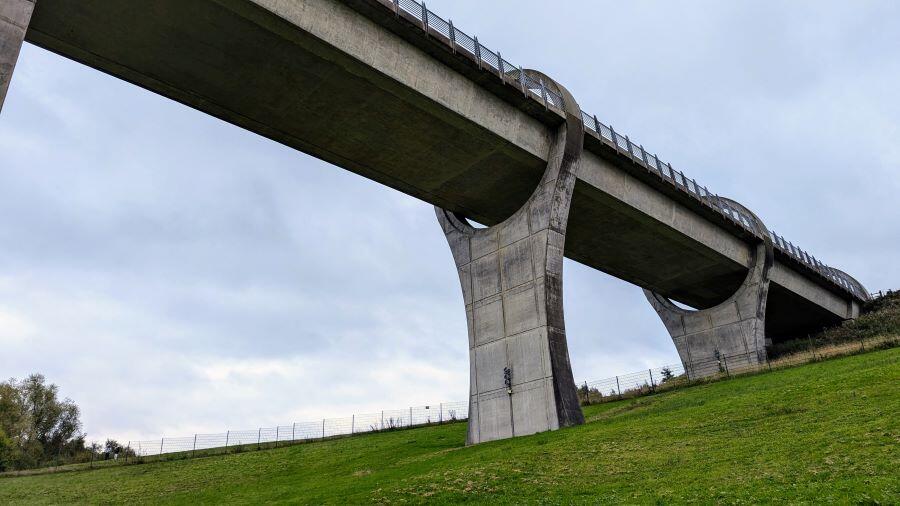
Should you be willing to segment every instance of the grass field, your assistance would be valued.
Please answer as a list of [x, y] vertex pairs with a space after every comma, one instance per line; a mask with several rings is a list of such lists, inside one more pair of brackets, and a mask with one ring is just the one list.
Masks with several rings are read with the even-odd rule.
[[900, 349], [894, 348], [640, 398], [584, 408], [588, 422], [585, 426], [465, 448], [463, 423], [368, 435], [257, 452], [84, 471], [0, 479], [0, 504], [97, 502], [210, 503], [302, 502], [315, 503], [377, 502], [434, 502], [664, 503], [681, 502], [726, 503], [788, 502], [900, 504]]

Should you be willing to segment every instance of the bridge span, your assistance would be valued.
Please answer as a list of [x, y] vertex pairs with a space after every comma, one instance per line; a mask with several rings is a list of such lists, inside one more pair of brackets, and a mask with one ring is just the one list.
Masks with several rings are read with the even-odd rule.
[[[471, 377], [469, 443], [543, 431], [581, 422], [566, 346], [562, 301], [562, 255], [641, 287], [668, 329], [684, 363], [746, 351], [749, 362], [763, 360], [770, 345], [858, 315], [860, 304], [869, 298], [864, 287], [847, 274], [818, 260], [771, 230], [760, 217], [736, 201], [718, 195], [671, 166], [646, 147], [582, 109], [564, 87], [545, 74], [517, 66], [415, 0], [154, 0], [138, 3], [121, 0], [4, 0], [0, 6], [0, 108], [23, 40], [27, 41], [434, 204], [459, 272], [469, 326]], [[488, 226], [474, 229], [468, 220]]]

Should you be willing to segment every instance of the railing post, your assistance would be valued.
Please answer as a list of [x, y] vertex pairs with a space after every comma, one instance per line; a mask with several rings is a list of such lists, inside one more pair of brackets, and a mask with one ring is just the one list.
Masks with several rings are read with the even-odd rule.
[[597, 133], [600, 138], [602, 139], [602, 134], [600, 128], [600, 124], [596, 115], [593, 115], [594, 124], [595, 128], [594, 129]]
[[428, 34], [428, 10], [427, 10], [425, 2], [423, 1], [421, 5], [421, 13], [423, 28], [426, 34], [427, 36]]
[[498, 69], [501, 79], [505, 81], [504, 61], [503, 60], [502, 55], [498, 50], [497, 54], [498, 64]]
[[649, 161], [647, 157], [646, 151], [644, 150], [643, 145], [639, 145], [642, 155], [642, 159], [644, 163], [645, 167], [649, 168], [650, 166]]
[[625, 135], [626, 145], [627, 145], [627, 149], [629, 156], [633, 161], [634, 159], [634, 155], [632, 149], [632, 144], [630, 140], [628, 135]]
[[393, 1], [394, 9], [395, 13], [398, 18], [400, 15], [400, 11], [399, 0], [395, 0]]
[[658, 156], [658, 154], [654, 153], [654, 157], [656, 161], [656, 168], [659, 175], [664, 179], [665, 179], [665, 175], [662, 167], [663, 167], [661, 162]]
[[620, 148], [616, 138], [618, 136], [617, 135], [612, 124], [609, 125], [610, 132], [610, 136], [613, 143], [613, 146], [618, 153], [620, 149]]
[[454, 25], [452, 20], [448, 20], [449, 29], [451, 46], [454, 54], [455, 54], [457, 49], [456, 46], [456, 37]]
[[620, 401], [622, 397], [620, 385], [618, 376], [616, 376], [616, 381], [618, 394]]
[[473, 37], [474, 43], [474, 50], [479, 69], [482, 67], [482, 63], [481, 54], [480, 44], [477, 37]]
[[541, 94], [545, 108], [545, 110], [549, 108], [547, 92], [543, 78], [539, 78], [539, 81], [541, 90]]
[[519, 83], [522, 91], [525, 96], [527, 97], [527, 88], [525, 78], [525, 74], [523, 69], [520, 65], [519, 70]]
[[675, 175], [675, 172], [672, 167], [671, 165], [672, 164], [667, 162], [666, 165], [668, 169], [670, 178], [675, 184], [677, 188], [678, 185], [678, 181]]
[[655, 392], [655, 386], [653, 377], [652, 373], [652, 369], [648, 369], [650, 377], [651, 386], [651, 390]]

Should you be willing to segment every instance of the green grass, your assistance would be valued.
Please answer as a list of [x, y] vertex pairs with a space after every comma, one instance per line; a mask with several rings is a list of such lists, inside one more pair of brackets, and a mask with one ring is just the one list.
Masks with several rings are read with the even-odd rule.
[[563, 503], [758, 503], [763, 502], [900, 504], [900, 349], [894, 348], [752, 376], [747, 376], [647, 397], [584, 408], [588, 423], [580, 427], [464, 448], [465, 423], [369, 435], [257, 452], [84, 471], [0, 479], [0, 503], [145, 502], [161, 503], [276, 502], [336, 503], [357, 502], [458, 502], [509, 503], [532, 502]]

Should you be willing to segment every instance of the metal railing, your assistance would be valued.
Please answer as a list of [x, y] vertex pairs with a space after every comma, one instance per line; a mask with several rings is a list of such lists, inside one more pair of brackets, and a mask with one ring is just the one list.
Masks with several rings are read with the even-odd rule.
[[[702, 205], [713, 210], [735, 225], [761, 240], [768, 234], [772, 240], [775, 249], [830, 282], [839, 289], [847, 292], [861, 300], [868, 300], [870, 294], [857, 281], [840, 270], [830, 267], [813, 256], [769, 230], [763, 231], [758, 230], [752, 217], [731, 205], [727, 201], [686, 175], [644, 148], [642, 144], [614, 130], [612, 126], [601, 123], [596, 116], [582, 110], [581, 115], [586, 131], [631, 160], [691, 197]], [[444, 42], [453, 52], [466, 55], [481, 68], [494, 73], [505, 83], [519, 87], [525, 95], [541, 103], [547, 108], [555, 108], [563, 112], [563, 97], [547, 87], [547, 83], [527, 75], [521, 66], [517, 66], [504, 59], [499, 52], [494, 52], [479, 42], [477, 37], [471, 36], [458, 29], [451, 20], [445, 20], [427, 8], [424, 2], [420, 3], [415, 0], [378, 0], [385, 6], [392, 9], [397, 16], [406, 18], [429, 34]]]

